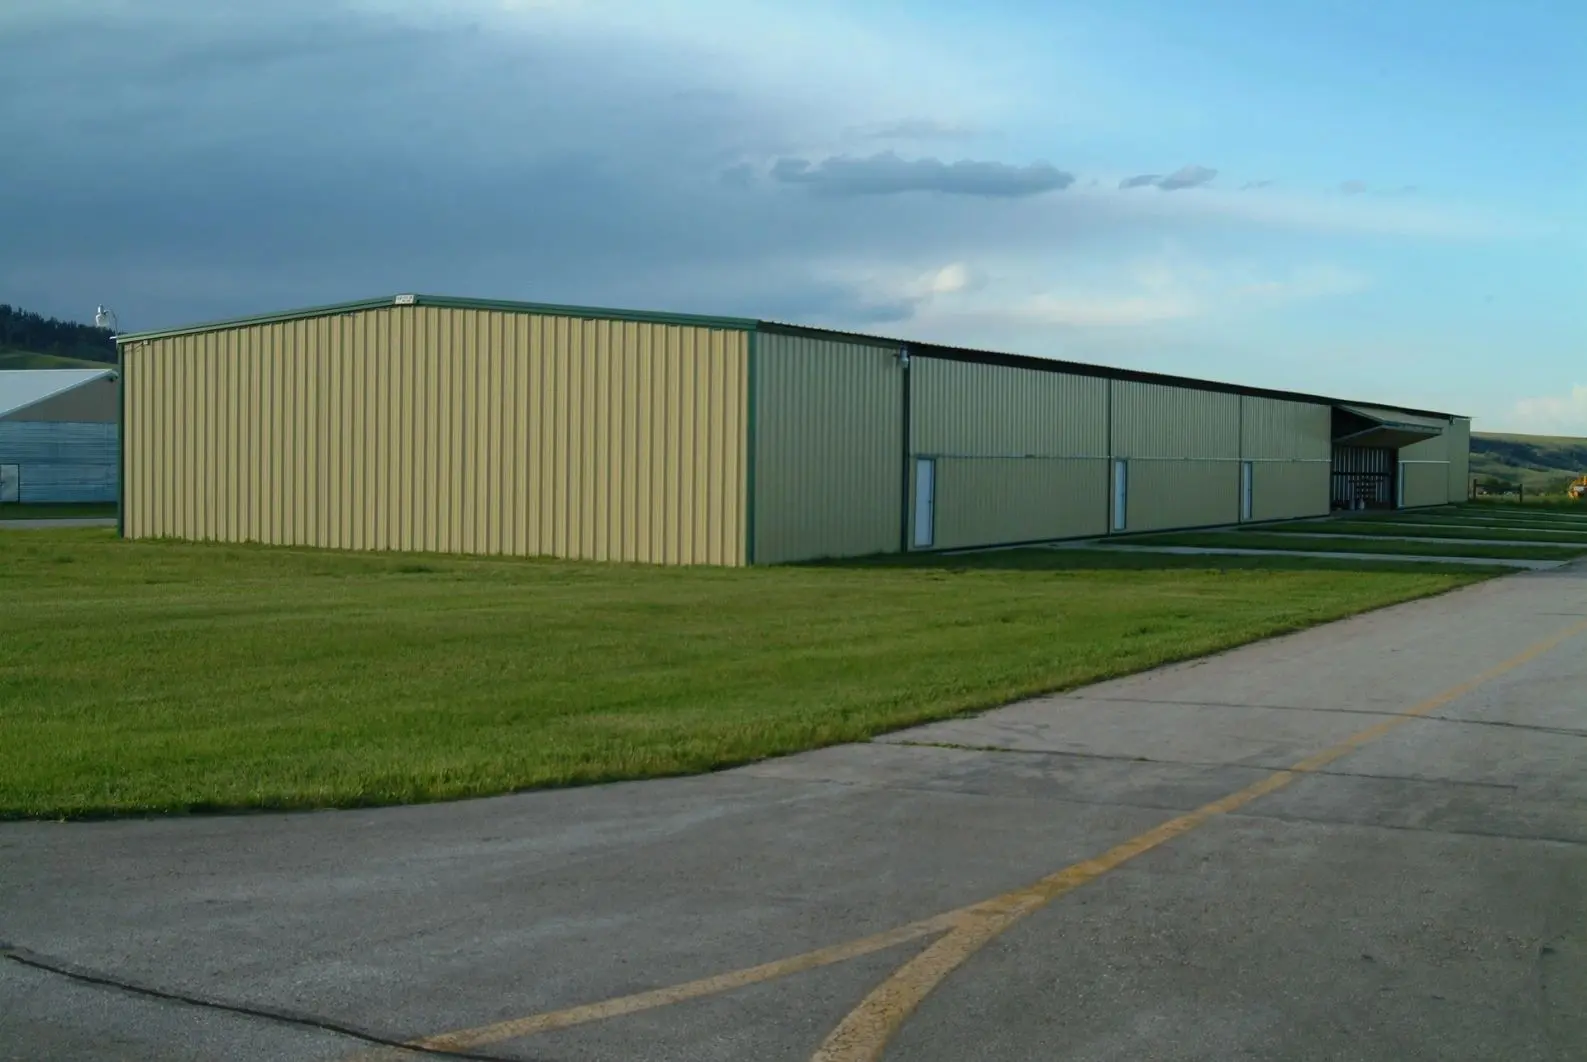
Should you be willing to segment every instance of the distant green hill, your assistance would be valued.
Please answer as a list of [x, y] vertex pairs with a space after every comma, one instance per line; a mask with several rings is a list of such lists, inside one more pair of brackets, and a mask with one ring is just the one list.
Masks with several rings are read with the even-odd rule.
[[0, 370], [95, 368], [101, 369], [111, 367], [109, 363], [98, 361], [48, 354], [12, 350], [0, 352]]
[[1509, 484], [1518, 483], [1531, 493], [1560, 493], [1571, 480], [1587, 473], [1587, 438], [1504, 434], [1472, 433], [1470, 471], [1473, 476], [1490, 478]]

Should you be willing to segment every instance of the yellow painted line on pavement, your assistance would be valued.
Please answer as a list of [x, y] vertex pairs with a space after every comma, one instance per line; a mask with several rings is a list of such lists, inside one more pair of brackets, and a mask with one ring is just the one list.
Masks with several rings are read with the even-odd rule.
[[[954, 927], [958, 912], [950, 912], [873, 935], [759, 965], [669, 987], [537, 1015], [406, 1041], [405, 1046], [436, 1051], [459, 1051], [615, 1017], [735, 990], [746, 986], [853, 959], [944, 932]], [[400, 1050], [389, 1048], [358, 1056], [362, 1062], [372, 1062], [376, 1059], [406, 1057]]]
[[810, 1062], [874, 1062], [881, 1057], [894, 1033], [931, 991], [978, 950], [1021, 918], [1142, 854], [1318, 770], [1415, 719], [1428, 714], [1545, 653], [1579, 633], [1587, 632], [1585, 621], [1535, 645], [1458, 686], [1445, 691], [1232, 794], [1162, 824], [1093, 858], [1066, 868], [1027, 886], [962, 910], [960, 925], [902, 966], [847, 1015], [814, 1053]]
[[[892, 930], [759, 965], [669, 987], [521, 1018], [405, 1041], [409, 1047], [432, 1051], [461, 1051], [718, 994], [878, 952], [905, 943], [939, 935], [939, 939], [895, 971], [842, 1020], [812, 1056], [811, 1062], [876, 1062], [894, 1033], [932, 990], [980, 948], [1022, 918], [1138, 856], [1318, 770], [1407, 723], [1424, 716], [1540, 656], [1587, 629], [1584, 620], [1468, 680], [1236, 792], [1163, 823], [1091, 859], [1071, 865], [1022, 888]], [[393, 1048], [357, 1056], [363, 1062], [404, 1056]]]

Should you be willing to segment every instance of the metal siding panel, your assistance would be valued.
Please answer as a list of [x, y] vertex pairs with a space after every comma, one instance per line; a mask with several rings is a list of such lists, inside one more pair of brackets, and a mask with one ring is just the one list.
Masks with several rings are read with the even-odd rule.
[[776, 563], [827, 557], [856, 556], [898, 551], [902, 495], [903, 439], [902, 407], [904, 374], [892, 348], [799, 336], [764, 334], [757, 336], [756, 415], [756, 485], [755, 562]]
[[1238, 459], [1240, 450], [1239, 395], [1128, 381], [1113, 382], [1112, 419], [1112, 454], [1128, 458], [1155, 458]]
[[121, 347], [119, 354], [122, 392], [121, 436], [120, 534], [124, 538], [132, 537], [139, 522], [139, 515], [135, 508], [140, 496], [134, 492], [131, 485], [138, 477], [137, 458], [141, 453], [140, 434], [142, 412], [147, 406], [138, 400], [138, 387], [145, 374], [134, 371], [133, 364], [135, 347], [126, 345]]
[[398, 458], [390, 464], [386, 486], [394, 518], [393, 548], [401, 552], [420, 549], [427, 524], [428, 489], [426, 436], [431, 432], [431, 405], [425, 400], [426, 384], [415, 359], [416, 310], [404, 307], [387, 315], [387, 340], [397, 370], [392, 390], [382, 411], [385, 436]]
[[1445, 433], [1401, 448], [1399, 452], [1399, 459], [1407, 461], [1447, 461], [1449, 457], [1449, 428]]
[[[652, 399], [663, 375], [658, 371], [655, 330], [642, 330], [637, 340], [639, 360], [639, 395], [636, 400], [638, 433], [641, 440], [639, 477], [636, 502], [636, 513], [639, 561], [653, 563], [660, 562], [662, 532], [661, 509], [664, 505], [664, 453], [662, 448], [652, 444], [665, 423]], [[644, 499], [657, 498], [655, 505], [644, 505]]]
[[1448, 500], [1452, 502], [1465, 501], [1469, 497], [1470, 485], [1469, 459], [1470, 455], [1470, 420], [1462, 418], [1453, 419], [1448, 440]]
[[362, 311], [346, 319], [293, 321], [137, 343], [128, 353], [128, 536], [166, 535], [351, 547], [525, 553], [681, 563], [742, 564], [747, 334], [668, 324], [589, 322], [472, 310], [418, 307]]
[[1242, 397], [1239, 415], [1241, 434], [1241, 457], [1254, 459], [1313, 460], [1327, 462], [1331, 455], [1332, 408], [1328, 406], [1254, 397]]
[[535, 551], [591, 559], [713, 564], [743, 564], [741, 521], [743, 486], [733, 454], [742, 450], [746, 334], [647, 322], [573, 321], [549, 318], [530, 323], [534, 338], [527, 351], [515, 352], [527, 377], [543, 372], [548, 385], [538, 389], [529, 425], [530, 437], [541, 441], [541, 456], [529, 459], [542, 475], [528, 490], [527, 508], [542, 515], [547, 537]]
[[0, 464], [19, 465], [19, 502], [24, 503], [80, 502], [115, 502], [118, 493], [119, 453], [116, 423], [0, 420]]
[[992, 458], [936, 458], [934, 532], [933, 548], [945, 549], [1103, 535], [1107, 532], [1108, 517], [1109, 461], [1105, 458]]
[[1238, 523], [1239, 515], [1239, 462], [1223, 460], [1158, 460], [1135, 458], [1129, 460], [1126, 507], [1127, 533]]
[[1253, 461], [1252, 520], [1263, 521], [1327, 515], [1330, 510], [1331, 466], [1329, 462], [1293, 461]]
[[1102, 379], [925, 357], [912, 358], [910, 409], [911, 450], [913, 455], [1023, 456], [1104, 458], [1107, 454], [1106, 380]]
[[1403, 491], [1404, 509], [1445, 504], [1448, 500], [1448, 486], [1449, 470], [1446, 462], [1422, 461], [1403, 464], [1404, 486]]

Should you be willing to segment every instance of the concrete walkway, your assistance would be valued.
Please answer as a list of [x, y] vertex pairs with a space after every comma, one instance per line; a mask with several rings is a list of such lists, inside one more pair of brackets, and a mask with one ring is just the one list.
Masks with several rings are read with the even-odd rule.
[[1518, 1059], [1577, 1062], [1587, 1054], [1587, 700], [1587, 571], [1576, 567], [1516, 575], [1210, 658], [954, 721], [708, 776], [401, 809], [73, 824], [0, 823], [0, 1056], [48, 1060], [323, 1060], [438, 1057], [371, 1049], [411, 1038], [456, 1057], [583, 1062], [851, 1062], [1305, 1060]]
[[[1457, 524], [1418, 523], [1407, 521], [1394, 521], [1389, 526], [1409, 528], [1431, 532], [1446, 531], [1452, 528], [1464, 528], [1477, 530], [1510, 531], [1551, 535], [1566, 535], [1581, 536], [1587, 533], [1587, 524], [1580, 528], [1561, 528], [1479, 523]], [[1318, 521], [1316, 526], [1326, 527], [1329, 521]]]
[[1386, 562], [1429, 563], [1473, 565], [1488, 567], [1506, 567], [1524, 570], [1548, 570], [1568, 564], [1570, 560], [1554, 561], [1548, 560], [1457, 557], [1426, 555], [1381, 554], [1337, 551], [1255, 549], [1224, 547], [1162, 546], [1142, 546], [1100, 541], [1086, 546], [1111, 551], [1192, 555], [1226, 555], [1272, 557], [1296, 557]]
[[1301, 532], [1279, 532], [1287, 538], [1293, 537], [1303, 540], [1323, 538], [1339, 541], [1399, 541], [1449, 545], [1566, 548], [1575, 546], [1587, 554], [1587, 542], [1554, 542], [1510, 539], [1485, 539], [1438, 537], [1418, 535], [1376, 535], [1331, 533], [1325, 530]]

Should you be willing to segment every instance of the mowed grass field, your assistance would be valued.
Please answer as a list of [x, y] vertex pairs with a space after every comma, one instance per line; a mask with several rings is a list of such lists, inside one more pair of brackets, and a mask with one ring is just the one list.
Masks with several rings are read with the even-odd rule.
[[0, 503], [0, 520], [106, 519], [116, 517], [117, 508], [115, 502], [105, 503], [34, 503], [28, 504]]
[[1027, 550], [908, 562], [734, 570], [617, 566], [548, 561], [343, 553], [116, 540], [108, 530], [0, 531], [0, 816], [19, 817], [365, 805], [465, 797], [520, 789], [696, 772], [848, 740], [1191, 657], [1484, 579], [1491, 571], [1383, 568], [1370, 570], [1243, 558], [1129, 557], [1097, 551]]

